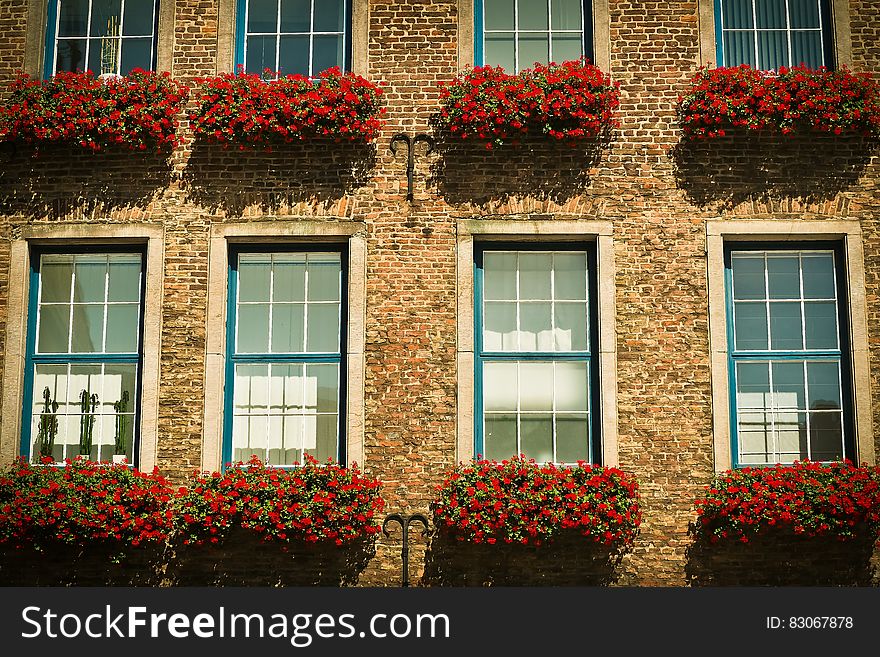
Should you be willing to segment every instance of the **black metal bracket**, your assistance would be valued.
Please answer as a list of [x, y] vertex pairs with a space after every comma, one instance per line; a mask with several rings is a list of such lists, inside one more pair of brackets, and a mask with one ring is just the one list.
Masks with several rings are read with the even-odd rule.
[[409, 587], [409, 574], [408, 570], [409, 558], [409, 531], [410, 525], [414, 522], [420, 522], [424, 527], [421, 535], [425, 537], [429, 535], [429, 520], [422, 514], [403, 515], [403, 514], [394, 513], [389, 515], [384, 519], [382, 528], [383, 534], [387, 537], [391, 536], [386, 527], [392, 522], [397, 522], [400, 526], [402, 530], [402, 587]]
[[411, 137], [404, 133], [398, 133], [392, 137], [390, 144], [390, 149], [393, 154], [397, 154], [399, 142], [407, 144], [407, 166], [406, 170], [407, 176], [407, 191], [406, 200], [410, 202], [414, 201], [413, 184], [413, 180], [415, 165], [415, 146], [419, 143], [425, 143], [427, 148], [424, 154], [427, 155], [433, 151], [435, 143], [432, 137], [423, 133], [417, 134]]

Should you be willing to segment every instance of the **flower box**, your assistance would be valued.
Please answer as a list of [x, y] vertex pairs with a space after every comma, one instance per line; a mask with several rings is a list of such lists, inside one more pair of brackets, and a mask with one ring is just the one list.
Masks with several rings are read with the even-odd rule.
[[804, 67], [782, 68], [776, 73], [758, 71], [745, 65], [736, 67], [702, 68], [692, 81], [690, 89], [679, 99], [678, 120], [685, 137], [692, 139], [722, 137], [734, 128], [788, 135], [822, 132], [840, 135], [880, 136], [880, 86], [866, 74], [853, 73], [844, 68], [834, 71], [822, 68], [815, 70]]
[[379, 86], [359, 76], [332, 68], [321, 73], [317, 79], [294, 75], [267, 80], [249, 73], [227, 74], [203, 80], [196, 93], [197, 106], [189, 115], [193, 132], [198, 139], [226, 145], [235, 144], [242, 148], [321, 139], [328, 139], [341, 142], [370, 142], [378, 136], [384, 114]]
[[21, 75], [11, 85], [7, 99], [0, 109], [0, 141], [25, 143], [41, 147], [54, 144], [71, 145], [94, 151], [116, 148], [143, 151], [165, 151], [177, 145], [177, 116], [186, 101], [189, 89], [172, 80], [168, 72], [162, 74], [135, 69], [129, 75], [98, 80], [89, 72], [61, 72], [46, 80]]
[[619, 105], [618, 85], [599, 69], [583, 60], [575, 60], [560, 64], [538, 65], [514, 75], [506, 73], [502, 68], [486, 66], [474, 68], [441, 87], [441, 107], [433, 122], [438, 132], [452, 140], [462, 139], [480, 142], [489, 147], [536, 136], [570, 142], [593, 139], [618, 125], [613, 113]]

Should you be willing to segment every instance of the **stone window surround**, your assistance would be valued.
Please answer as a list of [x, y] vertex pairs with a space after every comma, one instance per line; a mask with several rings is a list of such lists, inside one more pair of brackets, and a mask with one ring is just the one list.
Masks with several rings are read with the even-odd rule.
[[135, 223], [98, 225], [77, 223], [47, 226], [28, 226], [23, 228], [21, 237], [12, 240], [10, 248], [9, 290], [6, 335], [6, 352], [3, 364], [2, 420], [0, 427], [0, 462], [10, 462], [18, 455], [21, 441], [21, 417], [27, 333], [30, 258], [32, 246], [69, 248], [74, 251], [77, 246], [89, 246], [129, 244], [136, 246], [146, 245], [146, 285], [145, 290], [141, 374], [140, 378], [141, 392], [138, 469], [151, 472], [156, 462], [157, 441], [164, 242], [164, 231], [161, 225]]
[[854, 221], [764, 220], [709, 220], [706, 227], [712, 396], [713, 440], [715, 471], [720, 472], [730, 469], [732, 462], [732, 437], [730, 433], [727, 326], [724, 266], [724, 245], [739, 242], [782, 242], [841, 241], [845, 250], [848, 299], [848, 318], [850, 326], [850, 347], [856, 452], [854, 462], [875, 463], [867, 323], [864, 258], [860, 224]]
[[[609, 72], [611, 63], [610, 50], [610, 23], [609, 0], [592, 0], [593, 14], [593, 63], [605, 72]], [[458, 0], [458, 69], [463, 70], [473, 66], [475, 57], [474, 30], [474, 0]]]
[[457, 413], [456, 462], [472, 460], [475, 456], [474, 375], [475, 362], [474, 283], [474, 242], [488, 243], [495, 241], [539, 243], [544, 242], [597, 242], [598, 294], [599, 364], [602, 465], [618, 466], [617, 399], [617, 365], [615, 315], [616, 295], [613, 232], [611, 221], [562, 219], [503, 218], [459, 220], [457, 226]]
[[[833, 19], [834, 48], [836, 57], [835, 68], [839, 68], [843, 66], [852, 66], [852, 40], [850, 20], [849, 0], [830, 0]], [[716, 66], [716, 45], [715, 0], [698, 0], [699, 22], [699, 37], [700, 47], [699, 66]]]
[[[28, 0], [25, 54], [22, 70], [33, 77], [42, 78], [45, 51], [45, 44], [48, 4], [47, 0]], [[162, 72], [166, 71], [172, 72], [173, 27], [175, 14], [175, 0], [159, 0], [159, 18], [156, 39], [156, 70]]]
[[347, 384], [345, 393], [346, 409], [346, 464], [364, 466], [364, 367], [366, 276], [366, 227], [361, 221], [293, 221], [271, 220], [258, 222], [213, 224], [210, 232], [208, 256], [208, 299], [206, 332], [205, 391], [201, 469], [211, 471], [221, 469], [224, 407], [224, 381], [226, 361], [226, 316], [228, 296], [228, 257], [230, 245], [260, 245], [273, 244], [284, 245], [332, 243], [348, 245], [348, 288], [346, 301], [348, 309], [348, 328], [345, 356]]
[[[218, 44], [216, 66], [217, 74], [233, 72], [235, 68], [235, 46], [236, 16], [237, 3], [246, 0], [219, 0], [218, 37]], [[369, 0], [349, 0], [352, 4], [352, 21], [350, 37], [351, 45], [351, 69], [353, 73], [366, 77], [368, 73], [369, 9]]]

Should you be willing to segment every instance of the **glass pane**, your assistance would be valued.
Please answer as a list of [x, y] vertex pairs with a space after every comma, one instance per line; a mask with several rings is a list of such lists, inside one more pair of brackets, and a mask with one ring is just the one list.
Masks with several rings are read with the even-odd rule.
[[[282, 0], [281, 7], [281, 32], [309, 33], [311, 30], [311, 4], [310, 0]], [[317, 5], [323, 5], [322, 0], [318, 0]], [[316, 14], [319, 12], [316, 6]], [[274, 32], [274, 23], [272, 30]]]
[[340, 297], [340, 264], [336, 262], [315, 262], [310, 258], [308, 269], [308, 300], [313, 301], [338, 301]]
[[754, 28], [752, 9], [753, 11], [752, 0], [721, 0], [722, 4], [722, 14], [723, 26], [728, 29], [735, 28]]
[[345, 19], [344, 4], [343, 0], [320, 0], [315, 2], [314, 12], [314, 32], [343, 32]]
[[587, 376], [588, 370], [586, 363], [576, 363], [556, 362], [555, 367], [555, 411], [585, 412], [589, 410], [588, 402], [588, 380]]
[[338, 409], [339, 388], [338, 375], [338, 366], [334, 364], [320, 364], [314, 365], [308, 364], [306, 368], [306, 386], [310, 391], [314, 385], [316, 400], [316, 409], [318, 413], [336, 413]]
[[55, 67], [56, 71], [84, 71], [86, 68], [86, 40], [65, 39], [57, 41], [57, 54]]
[[486, 30], [510, 30], [514, 29], [514, 0], [484, 0], [484, 22]]
[[305, 301], [305, 256], [291, 257], [286, 256], [276, 256], [274, 260], [273, 271], [274, 276], [272, 294], [274, 301]]
[[272, 416], [268, 417], [267, 456], [267, 463], [271, 465], [284, 465], [285, 455], [283, 447], [283, 416]]
[[70, 311], [70, 305], [41, 306], [39, 313], [39, 331], [36, 352], [41, 353], [64, 353], [68, 352]]
[[89, 8], [89, 4], [88, 0], [62, 0], [60, 4], [58, 31], [58, 36], [87, 36], [87, 25]]
[[563, 35], [565, 36], [555, 35], [552, 39], [552, 47], [551, 60], [558, 63], [579, 59], [583, 55], [582, 44], [582, 40], [580, 35]]
[[137, 366], [133, 364], [107, 364], [105, 368], [103, 386], [102, 412], [108, 416], [102, 438], [103, 443], [112, 446], [111, 454], [123, 454], [127, 456], [130, 464], [132, 462], [133, 448], [133, 434], [136, 405], [136, 378]]
[[824, 54], [822, 49], [821, 34], [819, 31], [802, 32], [793, 30], [790, 34], [792, 51], [791, 58], [791, 65], [804, 64], [811, 68], [817, 68], [824, 65]]
[[73, 270], [72, 259], [67, 256], [57, 257], [43, 256], [40, 266], [40, 301], [44, 303], [49, 302], [69, 302], [71, 294], [71, 279]]
[[313, 62], [312, 69], [314, 76], [329, 68], [336, 66], [343, 68], [344, 66], [343, 38], [340, 36], [314, 36], [314, 43]]
[[125, 3], [122, 34], [126, 36], [131, 36], [152, 35], [153, 31], [154, 21], [153, 13], [154, 3], [149, 0], [140, 0], [136, 1], [129, 1]]
[[788, 463], [801, 459], [807, 458], [807, 438], [806, 413], [783, 412], [772, 414], [774, 426], [777, 451], [777, 461], [784, 463]]
[[770, 402], [769, 363], [752, 363], [738, 362], [736, 368], [737, 407], [741, 409], [752, 408], [770, 408]]
[[587, 316], [587, 305], [583, 303], [570, 302], [566, 303], [557, 302], [554, 307], [556, 328], [554, 332], [554, 344], [553, 348], [557, 351], [586, 351], [588, 347]]
[[91, 413], [93, 404], [96, 413], [100, 402], [100, 396], [102, 391], [101, 378], [102, 366], [98, 364], [71, 364], [70, 369], [70, 376], [67, 389], [68, 413]]
[[517, 455], [516, 415], [489, 414], [485, 416], [484, 443], [485, 458], [499, 461]]
[[74, 305], [73, 310], [72, 336], [71, 343], [71, 352], [103, 352], [103, 335], [104, 305]]
[[807, 366], [808, 393], [810, 410], [818, 410], [841, 409], [841, 402], [839, 372], [839, 364], [835, 362], [809, 362]]
[[484, 299], [516, 300], [516, 254], [510, 253], [485, 253], [483, 266], [484, 276]]
[[500, 34], [487, 34], [485, 37], [485, 42], [484, 65], [499, 66], [509, 73], [515, 72], [514, 36], [513, 33], [502, 33]]
[[771, 349], [778, 350], [797, 350], [803, 348], [801, 313], [800, 303], [794, 302], [775, 302], [770, 304]]
[[587, 415], [579, 415], [575, 416], [556, 416], [556, 461], [563, 463], [572, 463], [589, 460], [589, 427]]
[[794, 29], [801, 28], [819, 28], [819, 4], [818, 0], [788, 0], [788, 6], [790, 26]]
[[553, 428], [552, 415], [524, 415], [520, 417], [520, 439], [521, 451], [529, 458], [533, 458], [539, 462], [553, 462]]
[[843, 459], [843, 443], [842, 418], [840, 413], [810, 413], [810, 446], [811, 452], [810, 456], [813, 461], [839, 461]]
[[829, 255], [804, 255], [802, 260], [803, 276], [803, 285], [804, 299], [834, 299], [836, 296], [834, 282], [834, 270], [833, 257]]
[[583, 25], [581, 13], [582, 7], [582, 0], [550, 0], [551, 22], [552, 30], [581, 30]]
[[126, 301], [137, 302], [140, 298], [140, 282], [141, 264], [140, 259], [133, 260], [111, 257], [109, 265], [108, 300], [112, 302], [122, 302]]
[[554, 272], [554, 298], [558, 300], [562, 299], [569, 300], [587, 300], [586, 275], [587, 264], [585, 253], [558, 253], [553, 256]]
[[268, 351], [269, 343], [269, 304], [248, 304], [238, 306], [237, 352], [264, 353]]
[[763, 257], [732, 257], [732, 266], [734, 299], [765, 299], [765, 274]]
[[300, 352], [304, 350], [304, 304], [274, 304], [272, 310], [272, 330], [271, 349], [272, 353]]
[[755, 44], [754, 39], [754, 32], [731, 32], [725, 31], [723, 36], [724, 52], [724, 66], [736, 66], [744, 64], [752, 67], [756, 66]]
[[129, 74], [133, 69], [138, 68], [145, 70], [153, 70], [152, 48], [153, 40], [149, 38], [127, 39], [123, 40], [121, 57], [121, 61], [119, 67], [119, 73], [123, 75]]
[[271, 263], [266, 259], [262, 261], [241, 261], [238, 266], [238, 298], [239, 302], [268, 301], [270, 290], [270, 275]]
[[531, 68], [537, 63], [544, 64], [549, 63], [549, 39], [547, 34], [538, 35], [521, 33], [518, 39], [518, 66], [520, 70]]
[[734, 309], [735, 350], [760, 350], [767, 349], [767, 328], [766, 305], [761, 303], [736, 302]]
[[269, 396], [270, 414], [285, 414], [299, 411], [302, 406], [301, 378], [303, 365], [297, 364], [276, 364], [270, 366]]
[[256, 364], [239, 364], [235, 366], [234, 399], [235, 411], [248, 413], [254, 411], [266, 412], [269, 402], [269, 381], [268, 377], [269, 369], [268, 365]]
[[249, 36], [246, 40], [246, 72], [263, 75], [267, 68], [271, 74], [276, 72], [276, 37], [261, 37]]
[[773, 405], [775, 409], [798, 410], [806, 409], [804, 374], [804, 364], [801, 360], [792, 362], [772, 362], [773, 392]]
[[121, 0], [92, 0], [90, 36], [120, 35]]
[[335, 304], [309, 304], [307, 310], [307, 344], [306, 351], [311, 352], [329, 352], [336, 353], [340, 351], [339, 328], [339, 306]]
[[745, 463], [767, 463], [773, 461], [772, 455], [774, 447], [774, 442], [770, 414], [766, 413], [745, 412], [738, 414], [737, 432], [740, 460]]
[[247, 0], [248, 5], [247, 14], [248, 12], [247, 28], [247, 32], [273, 33], [277, 31], [278, 8], [278, 0]]
[[114, 353], [123, 352], [134, 353], [138, 352], [139, 324], [140, 313], [138, 304], [121, 304], [117, 305], [108, 305], [107, 310], [107, 321], [106, 352]]
[[554, 382], [553, 363], [544, 363], [522, 362], [520, 366], [519, 386], [520, 404], [520, 411], [553, 410], [553, 392]]
[[783, 31], [774, 31], [762, 32], [758, 32], [758, 52], [759, 58], [758, 67], [762, 70], [775, 70], [782, 66], [789, 65], [786, 33]]
[[548, 30], [549, 26], [548, 3], [544, 0], [519, 0], [518, 5], [518, 22], [520, 30]]
[[97, 257], [77, 258], [75, 262], [74, 277], [74, 302], [103, 302], [105, 298], [105, 280], [107, 269], [106, 257], [99, 256]]
[[484, 411], [496, 411], [503, 410], [512, 411], [517, 409], [518, 369], [517, 363], [485, 363], [483, 370], [483, 379], [482, 383], [484, 404]]
[[304, 431], [303, 422], [303, 417], [300, 415], [289, 415], [281, 418], [282, 426], [282, 447], [284, 451], [284, 460], [285, 464], [291, 465], [295, 463], [303, 463], [303, 459], [301, 451], [303, 447], [303, 435]]
[[64, 420], [63, 415], [67, 407], [63, 403], [66, 398], [67, 365], [35, 365], [32, 416], [32, 450], [33, 460], [37, 461], [42, 457], [47, 456], [59, 461], [63, 459], [63, 437], [62, 432]]
[[518, 333], [516, 327], [516, 313], [517, 307], [516, 303], [485, 302], [484, 310], [483, 349], [487, 351], [513, 351], [518, 349]]
[[279, 67], [281, 75], [309, 75], [309, 37], [291, 36], [283, 36], [280, 40], [280, 50]]
[[322, 415], [317, 417], [317, 430], [316, 445], [314, 451], [310, 450], [310, 454], [320, 462], [325, 462], [329, 459], [338, 460], [338, 415]]
[[520, 307], [520, 351], [552, 351], [554, 347], [554, 336], [551, 327], [551, 303], [521, 303]]
[[757, 26], [760, 29], [766, 29], [770, 28], [781, 29], [785, 29], [787, 25], [786, 16], [786, 0], [756, 0]]
[[520, 253], [519, 258], [519, 299], [534, 299], [547, 300], [551, 299], [551, 255], [546, 253]]
[[806, 349], [836, 349], [838, 345], [837, 311], [835, 302], [804, 302]]
[[771, 299], [800, 299], [800, 269], [798, 257], [786, 257], [772, 256], [767, 258], [767, 272], [769, 288], [769, 295]]

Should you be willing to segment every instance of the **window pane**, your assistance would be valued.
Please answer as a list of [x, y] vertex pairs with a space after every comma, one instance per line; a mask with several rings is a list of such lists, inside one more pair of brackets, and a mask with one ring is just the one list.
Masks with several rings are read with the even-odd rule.
[[545, 64], [549, 62], [549, 40], [546, 34], [541, 35], [525, 34], [521, 34], [518, 39], [518, 62], [519, 70], [533, 67], [536, 63]]
[[103, 302], [105, 298], [105, 278], [107, 270], [106, 258], [102, 256], [95, 257], [82, 257], [76, 259], [74, 273], [74, 302]]
[[271, 263], [267, 258], [258, 261], [244, 260], [243, 255], [238, 267], [238, 302], [269, 301]]
[[120, 74], [127, 75], [135, 68], [140, 68], [144, 70], [150, 70], [153, 68], [152, 61], [152, 38], [139, 38], [137, 39], [123, 39], [121, 58], [119, 69]]
[[[269, 365], [255, 364], [237, 364], [235, 368], [234, 397], [235, 413], [249, 413], [255, 411], [266, 413], [269, 402]], [[302, 366], [292, 366], [297, 368]]]
[[515, 72], [514, 36], [513, 33], [504, 33], [500, 34], [487, 34], [485, 38], [485, 48], [484, 61], [486, 65], [502, 67], [506, 72], [511, 73]]
[[133, 463], [133, 441], [136, 404], [136, 394], [137, 366], [133, 364], [107, 364], [105, 367], [102, 387], [103, 393], [101, 412], [106, 415], [105, 430], [103, 434], [103, 442], [109, 446], [111, 454], [125, 454], [129, 463]]
[[123, 352], [134, 353], [138, 352], [139, 324], [139, 304], [119, 304], [107, 306], [107, 325], [106, 352], [115, 353]]
[[786, 29], [786, 0], [756, 0], [757, 26], [760, 30], [769, 28], [782, 29]]
[[769, 363], [754, 363], [738, 362], [736, 368], [737, 407], [741, 409], [754, 408], [770, 408], [770, 400]]
[[794, 302], [775, 302], [769, 304], [771, 337], [771, 349], [778, 350], [798, 350], [803, 348], [801, 313], [800, 303]]
[[770, 256], [767, 260], [767, 272], [769, 288], [769, 295], [771, 299], [800, 299], [800, 268], [798, 256], [790, 257]]
[[145, 0], [133, 1], [129, 0], [125, 5], [122, 35], [131, 36], [152, 35], [153, 31], [154, 21], [153, 11], [154, 3], [149, 0]]
[[71, 295], [71, 279], [73, 271], [72, 258], [63, 255], [63, 260], [54, 258], [50, 260], [48, 256], [43, 256], [40, 268], [40, 299], [41, 303], [54, 302], [69, 302]]
[[542, 30], [546, 31], [549, 27], [548, 4], [546, 0], [519, 0], [518, 5], [518, 21], [520, 30]]
[[300, 411], [302, 407], [302, 378], [303, 364], [281, 364], [275, 363], [270, 366], [269, 396], [270, 414], [286, 414]]
[[305, 36], [281, 36], [279, 67], [282, 75], [309, 75], [309, 37]]
[[486, 30], [510, 30], [514, 29], [514, 0], [484, 0], [484, 18]]
[[269, 343], [269, 304], [248, 304], [238, 306], [237, 352], [246, 353], [264, 353], [268, 351]]
[[810, 410], [818, 410], [841, 409], [839, 366], [838, 362], [809, 362], [807, 366], [807, 371], [809, 406]]
[[819, 28], [819, 9], [817, 0], [788, 0], [788, 6], [790, 25], [792, 29], [801, 28]]
[[484, 315], [483, 349], [489, 351], [513, 351], [519, 348], [516, 324], [516, 313], [517, 307], [516, 303], [486, 302], [484, 306]]
[[345, 19], [344, 4], [343, 0], [316, 0], [314, 10], [314, 30], [317, 32], [343, 32]]
[[92, 0], [90, 36], [120, 35], [121, 0]]
[[818, 68], [824, 64], [824, 56], [822, 49], [821, 33], [817, 31], [806, 32], [792, 31], [790, 35], [792, 52], [791, 59], [791, 64], [794, 65], [804, 64], [811, 68]]
[[89, 4], [88, 0], [63, 0], [60, 4], [58, 31], [59, 36], [87, 36], [87, 25], [89, 8]]
[[278, 7], [278, 0], [247, 0], [248, 4], [248, 10], [247, 32], [274, 33], [277, 29]]
[[589, 460], [589, 424], [587, 415], [568, 415], [556, 417], [556, 462], [572, 463]]
[[763, 257], [742, 257], [734, 256], [731, 261], [733, 278], [734, 299], [765, 299], [765, 274]]
[[762, 303], [736, 302], [734, 309], [735, 350], [763, 350], [768, 348], [766, 306]]
[[729, 66], [735, 66], [745, 64], [754, 68], [757, 64], [755, 52], [754, 32], [731, 32], [725, 31], [723, 36], [724, 52], [724, 65]]
[[555, 411], [588, 412], [588, 371], [587, 364], [583, 362], [556, 362], [555, 367], [555, 378], [554, 384], [555, 392]]
[[86, 56], [86, 40], [81, 40], [66, 39], [57, 41], [56, 71], [84, 71], [86, 68], [85, 60]]
[[551, 303], [521, 303], [520, 307], [520, 351], [552, 351], [554, 347], [554, 336], [551, 327]]
[[810, 438], [811, 460], [816, 461], [839, 461], [843, 459], [843, 445], [842, 418], [840, 413], [810, 413]]
[[307, 386], [310, 391], [314, 385], [315, 395], [315, 407], [318, 413], [336, 413], [338, 409], [339, 386], [338, 377], [338, 366], [334, 364], [306, 364], [306, 376]]
[[483, 379], [482, 383], [484, 403], [484, 411], [495, 411], [504, 410], [513, 411], [517, 410], [518, 382], [518, 367], [516, 363], [485, 363], [483, 371]]
[[725, 29], [738, 28], [753, 28], [754, 24], [752, 10], [752, 0], [722, 0], [722, 13], [723, 25]]
[[798, 410], [806, 409], [804, 374], [804, 364], [802, 360], [792, 362], [772, 362], [773, 392], [773, 404], [775, 409]]
[[776, 461], [783, 463], [790, 463], [794, 461], [807, 458], [807, 413], [782, 412], [773, 414], [772, 419], [775, 431], [774, 436], [776, 442], [777, 456]]
[[806, 349], [834, 349], [838, 348], [837, 311], [836, 302], [804, 302]]
[[307, 311], [307, 344], [306, 351], [311, 352], [340, 352], [339, 327], [339, 306], [335, 304], [309, 304]]
[[758, 67], [763, 70], [774, 70], [789, 64], [786, 33], [782, 31], [773, 31], [763, 32], [758, 32], [758, 52], [759, 58]]
[[586, 351], [588, 347], [587, 316], [587, 307], [586, 303], [557, 302], [554, 308], [556, 328], [554, 332], [554, 344], [553, 348], [557, 351]]
[[306, 268], [304, 256], [299, 256], [299, 260], [286, 256], [275, 256], [273, 270], [273, 301], [279, 302], [290, 301], [305, 301], [305, 272]]
[[308, 269], [308, 300], [313, 301], [338, 301], [340, 297], [340, 266], [338, 262], [316, 262], [310, 257]]
[[557, 253], [553, 255], [554, 273], [554, 299], [558, 299], [587, 300], [586, 285], [586, 255], [582, 253]]
[[73, 310], [72, 336], [71, 343], [71, 352], [77, 353], [88, 352], [103, 352], [103, 335], [104, 305], [74, 305]]
[[[309, 33], [311, 30], [311, 4], [310, 0], [282, 0], [281, 7], [281, 32]], [[323, 4], [322, 0], [317, 0], [318, 5]], [[274, 23], [272, 29], [274, 32]]]
[[559, 63], [578, 59], [583, 55], [581, 37], [578, 35], [573, 36], [569, 35], [562, 36], [556, 35], [552, 39], [552, 53], [551, 57], [552, 61]]
[[772, 455], [775, 445], [771, 422], [769, 413], [757, 412], [738, 413], [737, 429], [740, 459], [744, 463], [768, 463], [773, 461]]
[[[94, 39], [90, 39], [86, 68], [94, 74], [100, 74], [104, 72], [102, 64], [102, 54], [101, 41]], [[114, 47], [118, 47], [119, 39], [113, 39]], [[109, 70], [105, 72], [114, 72], [114, 71]]]
[[517, 455], [517, 444], [516, 415], [487, 414], [485, 418], [484, 437], [484, 457], [488, 459], [501, 460]]
[[316, 426], [317, 434], [315, 442], [316, 444], [314, 449], [310, 449], [309, 453], [320, 462], [325, 462], [329, 459], [337, 460], [338, 454], [338, 416], [334, 415], [323, 415], [316, 418]]
[[551, 255], [543, 253], [519, 253], [519, 299], [532, 299], [549, 300], [551, 296]]
[[272, 353], [300, 352], [304, 350], [304, 304], [274, 304], [272, 310], [272, 340], [271, 349]]
[[118, 258], [111, 257], [109, 265], [108, 298], [109, 302], [122, 302], [126, 301], [137, 302], [140, 298], [140, 282], [141, 264], [140, 259]]
[[344, 65], [343, 38], [340, 36], [314, 36], [313, 66], [312, 68], [314, 76], [322, 71], [335, 66], [342, 68]]
[[246, 71], [248, 72], [262, 75], [267, 68], [272, 73], [276, 72], [276, 37], [260, 37], [248, 36], [246, 44]]
[[538, 363], [524, 362], [519, 364], [520, 370], [519, 382], [520, 396], [520, 407], [521, 411], [553, 410], [554, 369], [553, 363]]
[[582, 6], [582, 0], [551, 0], [550, 4], [551, 12], [551, 28], [557, 30], [582, 30], [583, 23], [581, 14]]
[[483, 266], [484, 276], [483, 280], [484, 286], [484, 298], [494, 300], [516, 300], [516, 268], [517, 258], [515, 253], [485, 253]]
[[551, 415], [539, 414], [541, 415], [524, 415], [520, 417], [520, 439], [521, 451], [529, 458], [533, 458], [539, 462], [548, 462], [553, 461], [553, 423]]
[[832, 299], [836, 297], [835, 289], [834, 264], [832, 255], [806, 255], [802, 258], [803, 276], [803, 283], [804, 299]]

